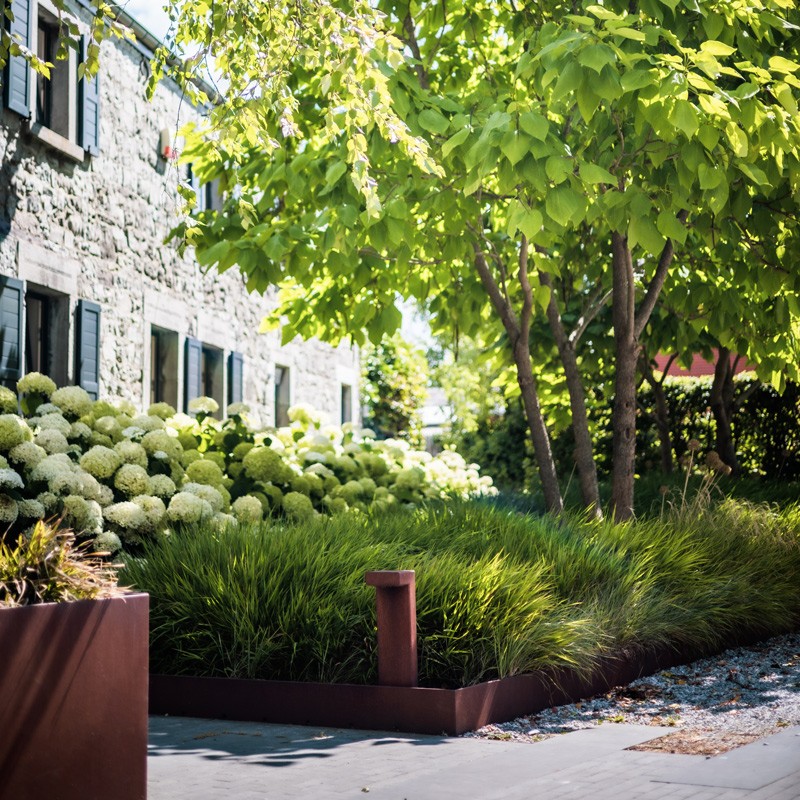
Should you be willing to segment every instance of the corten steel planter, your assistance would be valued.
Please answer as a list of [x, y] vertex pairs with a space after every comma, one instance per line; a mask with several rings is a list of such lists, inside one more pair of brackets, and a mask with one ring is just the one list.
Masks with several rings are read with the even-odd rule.
[[0, 608], [0, 798], [32, 800], [146, 800], [149, 597], [145, 594], [133, 594], [118, 598], [35, 605], [18, 608]]

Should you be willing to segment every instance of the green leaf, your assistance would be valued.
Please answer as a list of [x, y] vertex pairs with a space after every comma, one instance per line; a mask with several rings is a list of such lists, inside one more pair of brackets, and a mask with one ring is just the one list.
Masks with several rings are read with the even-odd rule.
[[646, 38], [644, 33], [635, 29], [627, 27], [620, 27], [612, 30], [612, 33], [616, 36], [620, 36], [627, 39], [639, 42], [644, 42]]
[[601, 43], [592, 45], [583, 48], [578, 55], [578, 60], [580, 64], [591, 69], [595, 72], [599, 74], [607, 64], [613, 64], [616, 60], [616, 56], [613, 50], [607, 45]]
[[574, 217], [578, 217], [583, 212], [586, 200], [568, 185], [562, 185], [550, 190], [547, 194], [545, 201], [545, 208], [548, 216], [560, 226], [566, 227]]
[[529, 240], [534, 241], [541, 230], [543, 222], [543, 216], [537, 209], [526, 209], [524, 215], [519, 219], [518, 228]]
[[500, 150], [506, 157], [512, 165], [516, 165], [529, 151], [530, 147], [530, 142], [526, 135], [517, 131], [511, 131], [501, 144]]
[[618, 20], [622, 19], [620, 16], [602, 5], [588, 5], [585, 10], [587, 12], [602, 20]]
[[432, 133], [443, 134], [449, 129], [449, 122], [447, 118], [436, 109], [429, 108], [420, 113], [418, 119], [419, 125], [424, 129]]
[[552, 156], [545, 162], [545, 171], [549, 179], [556, 184], [563, 183], [573, 171], [573, 164], [572, 159], [560, 156]]
[[616, 185], [617, 180], [614, 175], [604, 168], [596, 164], [582, 162], [579, 167], [579, 173], [582, 180], [586, 183], [594, 185], [599, 184], [603, 184]]
[[630, 221], [628, 229], [628, 236], [631, 249], [637, 244], [642, 246], [646, 251], [654, 255], [659, 255], [665, 244], [665, 238], [660, 232], [653, 220], [648, 216], [633, 216]]
[[731, 122], [725, 126], [725, 133], [736, 156], [743, 158], [748, 155], [749, 148], [747, 136], [735, 123]]
[[623, 90], [628, 93], [641, 89], [648, 86], [652, 85], [653, 81], [653, 73], [648, 69], [632, 69], [625, 72], [622, 76], [620, 82]]
[[520, 115], [519, 120], [520, 128], [535, 139], [542, 141], [546, 139], [549, 129], [549, 121], [542, 115], [533, 111], [529, 111]]
[[781, 56], [774, 56], [769, 59], [769, 65], [771, 69], [777, 72], [786, 74], [787, 73], [793, 73], [800, 70], [800, 64], [789, 60]]
[[582, 79], [582, 73], [581, 69], [577, 63], [573, 61], [569, 61], [561, 73], [553, 90], [551, 98], [553, 102], [556, 102], [571, 92], [576, 91], [580, 84]]
[[769, 180], [765, 172], [757, 166], [749, 164], [745, 162], [739, 162], [736, 166], [750, 181], [759, 186], [765, 186], [769, 184]]
[[686, 100], [678, 99], [674, 104], [669, 114], [669, 119], [675, 127], [682, 131], [689, 139], [693, 138], [699, 127], [696, 109]]
[[536, 304], [540, 307], [543, 312], [546, 312], [549, 304], [550, 303], [551, 293], [550, 287], [544, 285], [540, 285], [532, 288], [533, 297]]
[[326, 172], [325, 180], [325, 184], [319, 196], [323, 196], [331, 191], [335, 185], [347, 171], [347, 164], [342, 161], [336, 161], [329, 166]]
[[665, 237], [684, 244], [688, 234], [688, 229], [677, 217], [675, 213], [666, 210], [659, 213], [656, 223], [657, 230]]
[[701, 43], [700, 47], [700, 51], [716, 57], [726, 57], [731, 55], [736, 52], [736, 48], [719, 41], [711, 39]]
[[465, 142], [469, 136], [470, 133], [470, 129], [465, 127], [460, 130], [447, 140], [442, 147], [442, 153], [443, 157], [448, 157], [454, 149]]

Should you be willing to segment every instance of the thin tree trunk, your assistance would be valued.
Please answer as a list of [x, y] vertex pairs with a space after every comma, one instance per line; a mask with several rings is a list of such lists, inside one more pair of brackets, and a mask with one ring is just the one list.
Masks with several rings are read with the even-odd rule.
[[669, 410], [664, 389], [664, 380], [674, 359], [674, 355], [669, 360], [660, 381], [655, 379], [652, 366], [647, 355], [643, 354], [642, 360], [643, 366], [643, 372], [653, 392], [655, 407], [656, 426], [659, 434], [659, 445], [661, 465], [661, 469], [664, 474], [672, 474], [674, 467], [674, 463], [671, 436], [671, 422], [669, 416]]
[[612, 416], [613, 434], [612, 457], [612, 495], [611, 502], [614, 518], [618, 521], [629, 520], [633, 515], [636, 419], [636, 368], [639, 352], [635, 328], [635, 286], [631, 254], [625, 237], [615, 232], [612, 236], [613, 291], [612, 312], [616, 354], [615, 367], [615, 396]]
[[718, 353], [714, 376], [710, 392], [710, 406], [716, 422], [716, 450], [722, 461], [729, 466], [734, 474], [738, 474], [739, 468], [738, 460], [736, 455], [731, 423], [734, 406], [734, 394], [733, 369], [731, 365], [730, 350], [720, 346]]
[[549, 512], [559, 513], [563, 511], [563, 501], [560, 490], [548, 432], [542, 414], [535, 380], [532, 369], [528, 340], [519, 339], [514, 354], [517, 370], [517, 378], [520, 388], [527, 421], [535, 454], [546, 506]]
[[492, 274], [484, 255], [478, 246], [474, 246], [476, 270], [497, 314], [500, 318], [512, 344], [514, 361], [517, 369], [517, 376], [543, 491], [547, 512], [559, 513], [563, 511], [563, 501], [560, 490], [548, 432], [542, 415], [535, 378], [532, 369], [529, 342], [529, 330], [533, 301], [527, 273], [527, 242], [523, 236], [520, 257], [519, 278], [525, 296], [519, 319], [509, 301]]
[[572, 427], [575, 443], [575, 457], [583, 504], [594, 518], [602, 518], [597, 472], [593, 454], [593, 446], [589, 429], [585, 393], [577, 361], [575, 348], [566, 333], [563, 325], [551, 279], [547, 273], [539, 272], [540, 283], [550, 289], [550, 299], [547, 310], [548, 321], [557, 345], [566, 380], [570, 400]]

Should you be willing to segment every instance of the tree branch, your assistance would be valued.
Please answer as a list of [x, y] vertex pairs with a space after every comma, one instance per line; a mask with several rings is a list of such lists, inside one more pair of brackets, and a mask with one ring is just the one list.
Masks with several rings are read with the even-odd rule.
[[475, 266], [483, 285], [511, 340], [512, 349], [515, 349], [520, 336], [520, 326], [513, 309], [505, 301], [500, 289], [492, 275], [484, 255], [478, 246], [474, 243], [473, 248], [475, 256]]
[[590, 301], [589, 306], [586, 311], [578, 320], [576, 326], [569, 335], [568, 340], [575, 347], [588, 327], [605, 305], [606, 305], [613, 295], [613, 290], [609, 290], [603, 295], [598, 297], [602, 288], [598, 288], [598, 290]]
[[405, 42], [411, 51], [416, 63], [415, 68], [421, 87], [428, 91], [430, 87], [429, 78], [424, 64], [419, 46], [416, 36], [415, 25], [411, 12], [411, 7], [409, 3], [408, 10], [403, 22], [403, 27], [406, 34], [406, 38]]
[[523, 304], [520, 316], [520, 337], [527, 341], [530, 329], [533, 305], [533, 294], [529, 278], [528, 267], [528, 241], [526, 236], [522, 234], [519, 259], [519, 279], [523, 292]]
[[[661, 253], [655, 273], [648, 286], [645, 296], [635, 317], [634, 332], [637, 339], [641, 336], [652, 314], [666, 279], [674, 254], [674, 247], [672, 239], [667, 239]], [[684, 224], [688, 216], [688, 210], [681, 210], [676, 217]]]

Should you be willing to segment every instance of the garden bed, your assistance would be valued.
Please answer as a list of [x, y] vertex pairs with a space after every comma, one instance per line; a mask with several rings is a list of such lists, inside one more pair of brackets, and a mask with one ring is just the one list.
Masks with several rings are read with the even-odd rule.
[[[601, 692], [644, 675], [741, 642], [743, 637], [763, 638], [796, 628], [800, 622], [800, 512], [793, 507], [781, 511], [729, 503], [705, 510], [692, 508], [678, 517], [623, 525], [570, 518], [533, 518], [465, 503], [376, 517], [347, 515], [299, 524], [231, 528], [223, 533], [196, 527], [148, 547], [143, 558], [130, 559], [122, 581], [148, 591], [153, 599], [151, 712], [309, 724], [457, 733]], [[376, 584], [365, 585], [365, 573], [389, 569], [416, 573], [416, 623], [403, 636], [416, 649], [417, 679], [399, 687], [381, 668], [381, 614], [376, 612]]]

